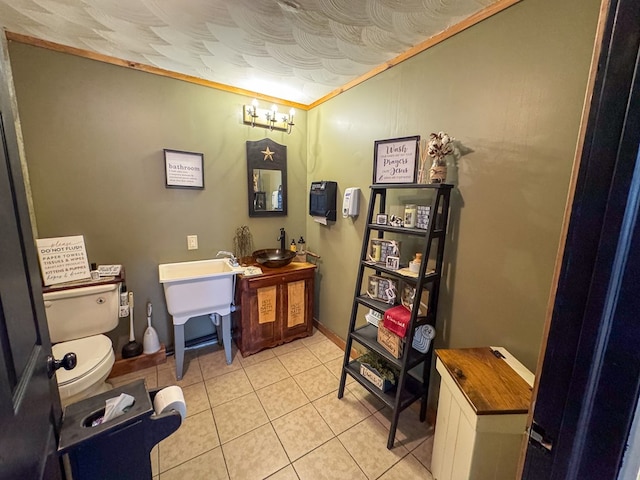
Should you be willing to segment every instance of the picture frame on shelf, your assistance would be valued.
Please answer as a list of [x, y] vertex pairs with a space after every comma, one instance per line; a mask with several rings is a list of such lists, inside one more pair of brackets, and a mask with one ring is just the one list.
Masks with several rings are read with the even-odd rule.
[[201, 153], [181, 151], [178, 150], [164, 149], [165, 171], [165, 184], [166, 188], [181, 188], [204, 189], [203, 154]]
[[400, 267], [400, 258], [396, 256], [387, 256], [386, 259], [386, 267], [391, 270], [398, 270]]
[[420, 135], [384, 140], [379, 140], [374, 142], [374, 155], [373, 184], [392, 184], [415, 183], [417, 176], [417, 169], [419, 154], [419, 149]]
[[376, 217], [376, 224], [381, 225], [387, 225], [388, 219], [388, 215], [386, 214], [377, 214]]
[[[416, 288], [411, 284], [403, 281], [400, 286], [400, 304], [411, 311], [415, 297]], [[426, 289], [422, 290], [419, 306], [419, 311], [418, 315], [423, 316], [427, 315], [430, 295], [430, 291]]]

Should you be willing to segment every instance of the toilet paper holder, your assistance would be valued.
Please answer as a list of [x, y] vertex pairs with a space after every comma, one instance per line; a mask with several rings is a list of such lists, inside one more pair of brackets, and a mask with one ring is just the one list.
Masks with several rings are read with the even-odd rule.
[[[75, 480], [102, 478], [117, 478], [121, 480], [152, 478], [150, 454], [152, 448], [179, 428], [183, 418], [178, 410], [170, 410], [156, 415], [153, 404], [156, 394], [163, 389], [147, 390], [142, 379], [95, 396], [67, 406], [63, 415], [58, 446], [58, 455], [67, 455], [72, 476]], [[93, 418], [103, 410], [107, 399], [120, 395], [126, 393], [134, 397], [135, 402], [126, 413], [108, 422], [92, 427], [89, 419]]]

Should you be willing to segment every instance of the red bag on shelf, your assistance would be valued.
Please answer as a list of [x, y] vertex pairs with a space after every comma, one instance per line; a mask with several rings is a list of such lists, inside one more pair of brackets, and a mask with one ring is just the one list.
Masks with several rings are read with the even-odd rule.
[[383, 326], [397, 335], [403, 338], [406, 334], [410, 320], [411, 313], [408, 309], [401, 305], [387, 309], [383, 316]]

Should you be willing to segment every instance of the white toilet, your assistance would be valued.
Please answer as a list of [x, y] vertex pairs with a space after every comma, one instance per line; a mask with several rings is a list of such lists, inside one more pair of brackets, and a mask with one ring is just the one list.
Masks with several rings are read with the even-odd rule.
[[112, 388], [106, 381], [115, 362], [115, 356], [111, 340], [102, 334], [114, 329], [119, 322], [119, 283], [75, 287], [57, 291], [43, 293], [46, 315], [55, 359], [62, 359], [66, 353], [72, 352], [77, 355], [77, 365], [73, 370], [57, 369], [56, 374], [61, 401], [64, 406], [103, 392]]

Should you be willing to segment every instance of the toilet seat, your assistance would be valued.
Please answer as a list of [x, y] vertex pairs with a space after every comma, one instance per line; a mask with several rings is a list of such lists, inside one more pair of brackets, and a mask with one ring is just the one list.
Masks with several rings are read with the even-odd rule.
[[104, 335], [96, 335], [88, 337], [59, 343], [52, 346], [53, 357], [61, 360], [65, 354], [71, 352], [75, 353], [77, 357], [77, 365], [73, 370], [67, 370], [61, 368], [56, 371], [56, 376], [60, 395], [62, 399], [74, 396], [97, 383], [103, 382], [109, 374], [115, 361], [115, 357], [110, 339]]

